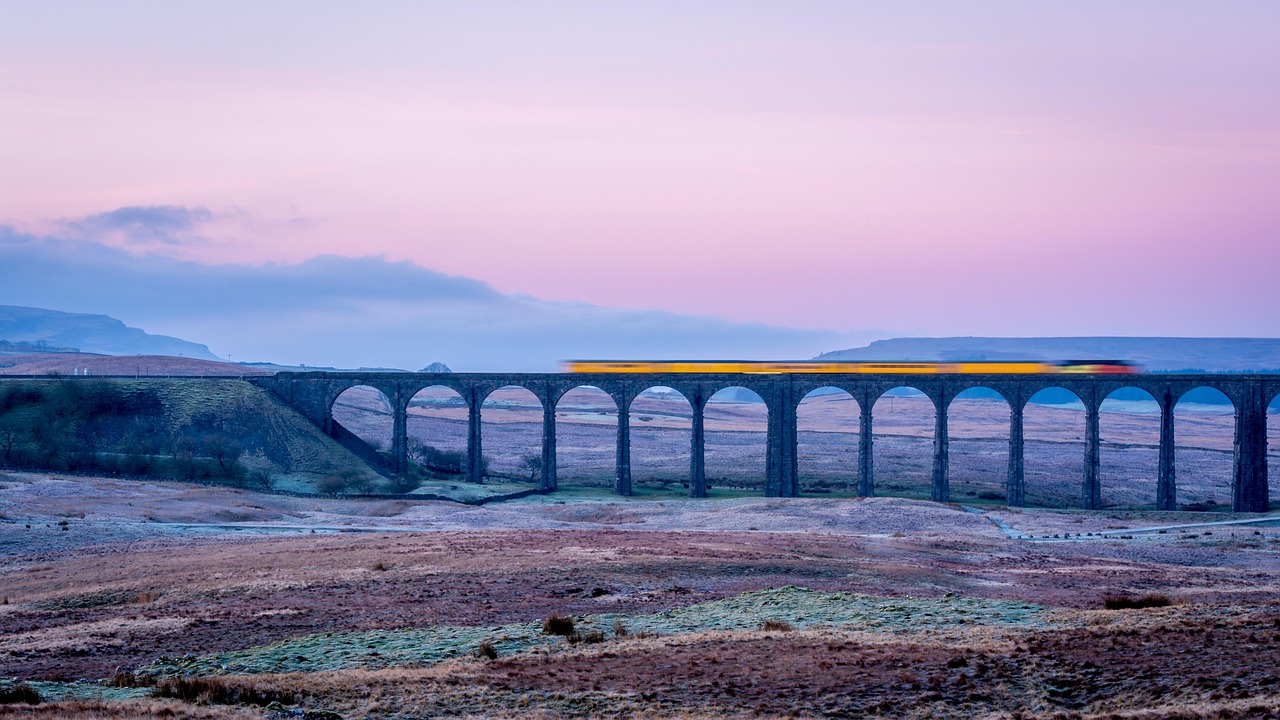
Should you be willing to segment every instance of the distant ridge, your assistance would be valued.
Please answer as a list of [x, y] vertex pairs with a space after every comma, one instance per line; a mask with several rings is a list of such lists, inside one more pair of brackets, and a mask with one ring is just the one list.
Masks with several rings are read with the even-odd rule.
[[868, 346], [824, 353], [815, 359], [837, 361], [871, 361], [1016, 360], [1021, 359], [1042, 360], [1111, 359], [1135, 362], [1152, 372], [1192, 371], [1215, 372], [1280, 372], [1280, 338], [1094, 337], [1001, 338], [997, 337], [949, 337], [945, 338], [898, 338], [872, 342]]
[[219, 360], [206, 345], [168, 336], [150, 334], [140, 329], [127, 326], [120, 320], [104, 315], [71, 313], [32, 307], [0, 305], [0, 339], [18, 345], [25, 343], [61, 348], [78, 348], [81, 352], [111, 355], [157, 355], [180, 356], [209, 360]]

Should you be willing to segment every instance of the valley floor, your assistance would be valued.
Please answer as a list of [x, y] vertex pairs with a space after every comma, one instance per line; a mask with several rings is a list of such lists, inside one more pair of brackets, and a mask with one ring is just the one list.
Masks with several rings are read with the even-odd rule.
[[[1206, 513], [1078, 513], [943, 505], [904, 499], [630, 499], [548, 496], [478, 507], [432, 502], [303, 499], [183, 484], [15, 473], [0, 476], [0, 675], [24, 680], [47, 700], [41, 705], [0, 704], [0, 717], [264, 717], [256, 702], [334, 711], [345, 717], [1167, 717], [1272, 717], [1280, 713], [1280, 516], [1241, 517]], [[95, 681], [117, 676], [122, 669], [187, 700], [149, 697], [153, 688], [110, 688]], [[1164, 596], [1168, 606], [1104, 610], [1106, 596]], [[542, 633], [542, 621], [552, 614], [571, 616], [580, 642]], [[210, 679], [199, 693], [163, 680], [176, 676]], [[497, 659], [474, 656], [487, 641]]]

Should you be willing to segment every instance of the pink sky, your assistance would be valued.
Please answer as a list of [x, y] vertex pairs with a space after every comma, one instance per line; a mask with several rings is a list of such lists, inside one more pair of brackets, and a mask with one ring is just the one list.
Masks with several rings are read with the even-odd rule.
[[1275, 279], [1280, 255], [1280, 4], [1159, 2], [1037, 3], [639, 3], [620, 11], [610, 3], [381, 3], [376, 10], [326, 3], [21, 3], [0, 1], [0, 221], [30, 231], [125, 206], [207, 206], [219, 220], [203, 231], [209, 241], [160, 250], [209, 262], [299, 261], [322, 253], [379, 255], [489, 282], [502, 291], [623, 308], [651, 308], [800, 327], [936, 335], [994, 334], [1280, 335]]

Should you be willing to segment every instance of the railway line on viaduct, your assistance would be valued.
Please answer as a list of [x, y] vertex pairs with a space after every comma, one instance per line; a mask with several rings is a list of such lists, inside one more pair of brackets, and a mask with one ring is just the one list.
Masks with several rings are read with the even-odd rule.
[[666, 387], [681, 393], [692, 408], [689, 483], [690, 497], [706, 497], [704, 413], [707, 401], [721, 389], [742, 387], [758, 394], [767, 405], [765, 495], [777, 497], [798, 497], [797, 407], [806, 394], [823, 387], [847, 391], [860, 407], [858, 495], [875, 495], [873, 409], [876, 399], [895, 388], [912, 387], [924, 393], [934, 404], [935, 416], [931, 497], [937, 501], [950, 501], [947, 410], [953, 398], [972, 387], [997, 391], [1010, 406], [1010, 428], [1006, 490], [1008, 504], [1020, 507], [1025, 501], [1023, 414], [1027, 402], [1039, 391], [1058, 387], [1072, 392], [1085, 405], [1085, 452], [1080, 505], [1087, 510], [1101, 508], [1099, 411], [1102, 401], [1117, 389], [1133, 387], [1148, 392], [1160, 406], [1160, 427], [1156, 509], [1177, 509], [1174, 406], [1189, 390], [1211, 387], [1225, 395], [1234, 406], [1235, 427], [1232, 510], [1240, 513], [1268, 511], [1267, 407], [1280, 393], [1280, 376], [1248, 374], [973, 374], [641, 373], [412, 373], [390, 372], [286, 372], [244, 379], [270, 391], [329, 433], [334, 432], [333, 405], [341, 393], [358, 385], [378, 389], [390, 403], [392, 419], [391, 466], [395, 473], [408, 471], [408, 405], [416, 393], [432, 386], [454, 390], [468, 407], [467, 480], [479, 483], [482, 464], [481, 408], [487, 396], [501, 387], [527, 388], [543, 405], [541, 490], [556, 490], [556, 406], [562, 395], [578, 387], [596, 387], [611, 396], [618, 410], [614, 493], [631, 495], [631, 453], [629, 407], [647, 389]]

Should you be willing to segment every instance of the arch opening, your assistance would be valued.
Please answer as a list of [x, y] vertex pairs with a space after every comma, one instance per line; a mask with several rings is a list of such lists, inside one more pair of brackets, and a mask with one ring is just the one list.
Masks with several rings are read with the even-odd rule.
[[958, 393], [952, 400], [948, 408], [947, 424], [949, 439], [949, 484], [952, 499], [958, 501], [978, 501], [1006, 503], [1008, 498], [1007, 483], [1008, 474], [1010, 421], [1010, 404], [1001, 393], [986, 387], [973, 387]]
[[1035, 393], [1028, 401], [1023, 414], [1024, 436], [1024, 463], [1025, 501], [1028, 506], [1063, 508], [1081, 506], [1081, 485], [1084, 475], [1086, 417], [1084, 403], [1074, 392], [1060, 387], [1050, 387]]
[[543, 404], [535, 394], [524, 387], [510, 385], [497, 388], [487, 396], [481, 406], [481, 419], [482, 475], [491, 480], [524, 485], [537, 482], [541, 468]]
[[1156, 506], [1159, 464], [1159, 447], [1161, 416], [1159, 404], [1148, 391], [1135, 387], [1128, 386], [1112, 391], [1099, 405], [1100, 477], [1103, 506], [1142, 509], [1152, 509]]
[[916, 387], [901, 386], [885, 392], [872, 404], [874, 448], [873, 469], [877, 494], [931, 498], [936, 410], [933, 400]]
[[408, 444], [407, 451], [411, 469], [426, 480], [455, 481], [465, 480], [467, 459], [468, 409], [466, 401], [456, 390], [443, 386], [437, 385], [421, 389], [411, 397], [407, 409], [406, 427]]
[[[556, 472], [559, 486], [572, 485], [612, 488], [616, 469], [617, 428], [618, 414], [617, 405], [612, 396], [598, 387], [583, 385], [569, 390], [557, 401], [555, 410], [556, 428]], [[531, 471], [531, 478], [537, 479]]]
[[858, 481], [860, 423], [861, 409], [851, 394], [839, 388], [827, 386], [810, 391], [797, 405], [797, 452], [798, 480], [801, 494], [850, 496], [856, 494]]
[[762, 397], [750, 389], [739, 386], [731, 386], [719, 390], [707, 400], [704, 417], [705, 441], [705, 469], [708, 486], [762, 492], [765, 486], [768, 409]]
[[1194, 511], [1230, 511], [1232, 504], [1232, 486], [1234, 470], [1235, 406], [1228, 396], [1215, 388], [1199, 387], [1186, 392], [1174, 406], [1175, 430], [1174, 435], [1177, 502], [1178, 509]]
[[[394, 421], [391, 402], [382, 391], [368, 385], [357, 385], [345, 389], [335, 398], [331, 406], [331, 416], [333, 420], [332, 435], [344, 445], [349, 445], [353, 437], [361, 442], [379, 458], [373, 464], [386, 468], [390, 462], [389, 454], [392, 446]], [[369, 462], [371, 456], [356, 449], [357, 454]]]
[[669, 492], [680, 494], [687, 492], [690, 477], [690, 448], [692, 428], [692, 406], [684, 394], [668, 386], [655, 386], [646, 389], [633, 399], [629, 408], [629, 420], [631, 447], [631, 468], [633, 492], [640, 494], [654, 492]]

